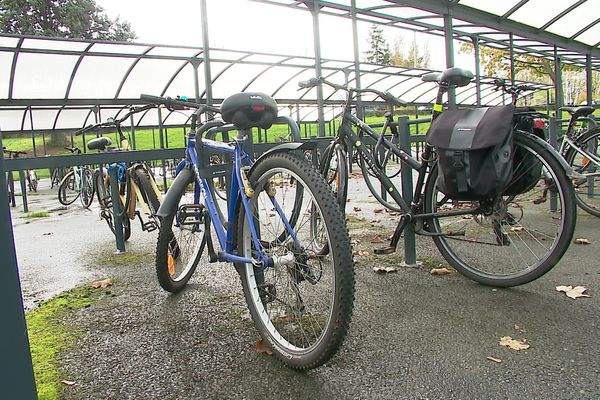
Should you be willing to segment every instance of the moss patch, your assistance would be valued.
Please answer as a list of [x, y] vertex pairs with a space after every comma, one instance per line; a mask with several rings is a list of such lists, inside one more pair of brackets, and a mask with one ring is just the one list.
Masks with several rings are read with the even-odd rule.
[[103, 291], [87, 287], [80, 287], [60, 294], [40, 305], [37, 309], [27, 313], [26, 318], [31, 352], [39, 400], [57, 399], [62, 389], [61, 379], [66, 379], [61, 374], [57, 364], [57, 358], [58, 354], [72, 348], [79, 334], [76, 328], [64, 322], [73, 311], [90, 306], [100, 295]]
[[92, 259], [90, 263], [97, 266], [118, 266], [141, 265], [154, 265], [155, 261], [154, 257], [154, 253], [142, 252], [132, 252], [128, 251], [124, 253], [115, 253], [103, 251], [91, 254]]
[[40, 218], [49, 217], [50, 215], [48, 212], [44, 211], [40, 211], [38, 212], [31, 212], [25, 215], [25, 218]]

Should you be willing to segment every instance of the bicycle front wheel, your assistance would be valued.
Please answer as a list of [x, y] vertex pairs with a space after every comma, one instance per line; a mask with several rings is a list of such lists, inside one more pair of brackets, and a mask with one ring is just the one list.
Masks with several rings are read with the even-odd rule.
[[[260, 334], [279, 359], [292, 368], [307, 369], [322, 365], [334, 355], [341, 345], [346, 335], [352, 314], [354, 295], [354, 276], [351, 246], [344, 218], [327, 183], [307, 161], [289, 153], [276, 153], [259, 160], [254, 166], [248, 179], [255, 192], [248, 202], [251, 215], [247, 216], [245, 208], [239, 204], [236, 228], [237, 232], [237, 245], [239, 256], [256, 259], [258, 250], [251, 231], [253, 226], [261, 250], [273, 261], [270, 265], [236, 264], [240, 274], [245, 296], [251, 315]], [[325, 256], [317, 254], [322, 245], [313, 234], [310, 221], [313, 214], [318, 214], [321, 224], [320, 240], [325, 239], [330, 250]], [[286, 221], [292, 207], [300, 211], [298, 220], [293, 225]], [[302, 196], [296, 196], [301, 189]]]
[[[204, 208], [194, 202], [193, 185], [176, 200], [177, 205], [170, 214], [161, 220], [156, 252], [156, 273], [160, 285], [164, 290], [174, 293], [181, 291], [186, 285], [203, 257], [204, 248], [206, 244], [202, 214]], [[207, 264], [208, 260], [204, 258], [203, 263]]]
[[[101, 174], [99, 170], [94, 173], [95, 177], [96, 194], [100, 207], [100, 217], [105, 220], [112, 232], [115, 233], [115, 223], [114, 219], [112, 199], [109, 180], [107, 174]], [[123, 240], [126, 241], [131, 237], [131, 224], [129, 219], [125, 213], [121, 219], [123, 230]], [[121, 201], [121, 210], [124, 206]]]
[[593, 128], [581, 134], [575, 141], [577, 148], [570, 146], [565, 156], [566, 160], [573, 170], [583, 175], [583, 177], [574, 179], [573, 182], [577, 204], [584, 210], [594, 216], [600, 217], [600, 127]]
[[71, 204], [76, 201], [80, 194], [80, 193], [77, 189], [75, 173], [71, 170], [70, 172], [65, 175], [59, 185], [58, 194], [58, 199], [61, 204], [66, 206]]
[[94, 187], [94, 183], [93, 174], [92, 170], [88, 168], [84, 168], [82, 171], [81, 189], [80, 196], [81, 203], [84, 208], [89, 208], [93, 201], [94, 193], [95, 192]]
[[149, 208], [150, 212], [153, 217], [157, 212], [160, 206], [160, 201], [156, 192], [151, 182], [152, 178], [147, 170], [142, 168], [137, 168], [134, 172], [136, 181], [144, 198], [143, 199]]
[[576, 219], [576, 203], [571, 185], [560, 163], [546, 148], [523, 134], [515, 134], [513, 180], [507, 186], [516, 192], [491, 201], [458, 201], [450, 199], [437, 189], [438, 167], [434, 167], [428, 179], [425, 195], [425, 213], [459, 212], [472, 209], [477, 211], [460, 215], [431, 218], [427, 223], [436, 245], [443, 256], [458, 272], [484, 285], [506, 287], [521, 285], [539, 278], [551, 269], [558, 262], [569, 246], [574, 231]]
[[[371, 167], [363, 155], [359, 153], [359, 160], [363, 178], [369, 190], [373, 196], [380, 204], [393, 211], [400, 212], [404, 212], [395, 201], [388, 195]], [[382, 173], [386, 175], [393, 183], [396, 188], [401, 188], [401, 172], [402, 168], [400, 160], [398, 159], [389, 150], [375, 155], [374, 156], [378, 165], [373, 168], [381, 168]], [[407, 173], [412, 173], [412, 168], [406, 168], [409, 172]]]

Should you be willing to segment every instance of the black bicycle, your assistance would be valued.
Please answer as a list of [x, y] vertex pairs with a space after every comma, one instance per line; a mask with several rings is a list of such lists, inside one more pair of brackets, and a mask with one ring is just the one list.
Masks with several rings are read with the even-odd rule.
[[[395, 251], [401, 235], [407, 225], [412, 225], [416, 234], [432, 237], [438, 249], [451, 266], [464, 275], [482, 284], [501, 287], [515, 286], [535, 280], [550, 270], [560, 259], [570, 244], [576, 221], [576, 203], [565, 165], [558, 154], [548, 143], [531, 133], [518, 129], [518, 117], [515, 121], [513, 178], [506, 187], [516, 188], [527, 177], [536, 177], [519, 191], [479, 200], [456, 200], [441, 192], [437, 152], [431, 145], [425, 144], [420, 161], [353, 115], [353, 100], [357, 93], [372, 92], [391, 103], [404, 104], [392, 95], [371, 89], [358, 89], [336, 84], [320, 77], [299, 83], [301, 88], [311, 88], [322, 83], [347, 93], [342, 121], [336, 137], [325, 151], [321, 164], [321, 173], [336, 177], [330, 181], [337, 193], [341, 206], [345, 207], [348, 174], [338, 160], [347, 160], [350, 147], [358, 152], [363, 168], [369, 170], [363, 176], [374, 177], [386, 196], [377, 197], [386, 207], [393, 201], [394, 209], [401, 210], [401, 217], [388, 247], [376, 250], [375, 254], [388, 254]], [[467, 86], [473, 77], [472, 73], [458, 68], [452, 68], [443, 72], [423, 75], [423, 81], [438, 82], [439, 88], [432, 114], [434, 121], [442, 112], [443, 97], [449, 88]], [[392, 183], [390, 171], [384, 161], [392, 156], [402, 162], [402, 173], [418, 172], [413, 194]], [[376, 144], [371, 150], [364, 141], [369, 136]], [[387, 126], [393, 125], [393, 119], [389, 116]], [[552, 196], [544, 198], [549, 189]]]

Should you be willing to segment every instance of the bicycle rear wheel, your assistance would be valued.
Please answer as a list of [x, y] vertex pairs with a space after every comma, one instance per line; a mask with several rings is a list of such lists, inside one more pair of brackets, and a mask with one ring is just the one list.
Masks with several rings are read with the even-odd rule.
[[323, 154], [322, 159], [319, 163], [319, 166], [321, 173], [331, 188], [342, 211], [344, 211], [346, 206], [348, 186], [348, 163], [346, 153], [342, 146], [339, 144], [331, 144]]
[[58, 199], [61, 204], [66, 206], [71, 204], [76, 201], [80, 194], [77, 187], [76, 182], [76, 178], [73, 170], [65, 175], [59, 185], [58, 194]]
[[[100, 217], [105, 220], [112, 232], [115, 233], [115, 224], [113, 212], [113, 206], [109, 180], [107, 174], [101, 174], [100, 171], [95, 171], [95, 182], [97, 199], [100, 205]], [[131, 226], [129, 218], [124, 214], [122, 218], [121, 218], [123, 230], [123, 240], [126, 241], [131, 237]], [[121, 201], [121, 210], [124, 206]]]
[[157, 212], [160, 206], [160, 202], [151, 182], [151, 177], [147, 170], [141, 168], [137, 168], [134, 172], [136, 181], [139, 187], [143, 197], [144, 202], [149, 206], [150, 212], [153, 217]]
[[542, 173], [536, 184], [523, 186], [524, 193], [508, 196], [502, 196], [494, 201], [484, 202], [451, 200], [437, 189], [438, 168], [434, 167], [427, 182], [425, 194], [425, 213], [476, 209], [480, 211], [453, 216], [432, 218], [427, 223], [429, 231], [438, 236], [433, 237], [435, 244], [444, 257], [458, 272], [484, 285], [507, 287], [525, 284], [538, 278], [555, 266], [569, 246], [574, 230], [576, 218], [576, 206], [572, 187], [559, 162], [546, 148], [523, 134], [515, 134], [515, 154], [519, 151], [521, 161], [513, 166], [513, 182], [536, 169]]
[[156, 273], [160, 285], [164, 290], [175, 293], [183, 289], [193, 274], [200, 262], [208, 263], [206, 256], [202, 257], [206, 243], [202, 216], [203, 208], [194, 201], [193, 187], [189, 187], [187, 191], [176, 200], [177, 204], [172, 213], [162, 219], [158, 239], [156, 253]]
[[[370, 166], [363, 155], [359, 153], [359, 160], [363, 178], [369, 190], [375, 199], [381, 204], [392, 211], [404, 212], [396, 203], [384, 190], [381, 183]], [[400, 160], [395, 158], [389, 150], [378, 154], [374, 154], [377, 163], [381, 165], [382, 172], [390, 179], [396, 188], [402, 187], [399, 175], [402, 169]], [[411, 174], [412, 168], [406, 168]]]
[[566, 160], [575, 172], [585, 175], [585, 177], [579, 178], [573, 180], [575, 195], [578, 205], [584, 210], [594, 216], [600, 217], [600, 128], [593, 128], [579, 135], [575, 141], [579, 148], [569, 147], [564, 159]]
[[[352, 312], [354, 296], [354, 275], [351, 246], [344, 218], [326, 182], [307, 161], [289, 153], [276, 153], [259, 160], [253, 167], [249, 180], [256, 193], [251, 197], [249, 207], [252, 214], [249, 219], [242, 204], [238, 205], [237, 229], [237, 247], [239, 256], [257, 258], [257, 252], [251, 235], [251, 224], [253, 224], [263, 251], [273, 259], [273, 265], [265, 267], [248, 264], [237, 264], [250, 313], [260, 334], [279, 359], [292, 368], [301, 369], [313, 368], [323, 364], [333, 356], [342, 344], [348, 329]], [[310, 220], [315, 213], [319, 215], [324, 237], [330, 250], [325, 256], [317, 253], [323, 244], [317, 242], [310, 227]], [[295, 207], [301, 211], [292, 232], [280, 214], [289, 214], [289, 207]], [[299, 202], [297, 193], [300, 189], [303, 193]], [[280, 233], [285, 230], [286, 236]]]

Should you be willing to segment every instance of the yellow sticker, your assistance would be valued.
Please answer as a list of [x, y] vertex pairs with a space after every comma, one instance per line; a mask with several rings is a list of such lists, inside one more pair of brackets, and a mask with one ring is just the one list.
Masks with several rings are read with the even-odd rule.
[[433, 109], [434, 111], [438, 112], [442, 112], [443, 110], [443, 106], [440, 104], [434, 104]]

